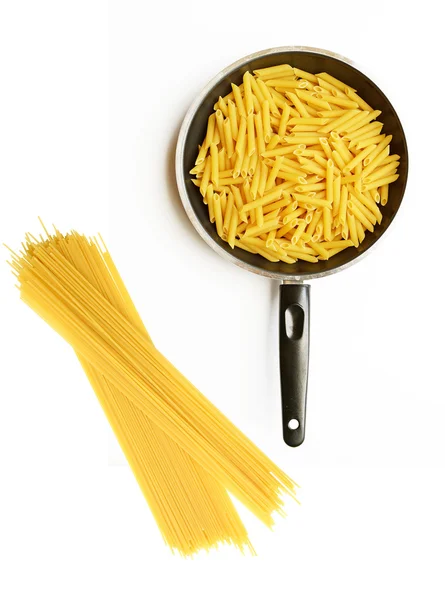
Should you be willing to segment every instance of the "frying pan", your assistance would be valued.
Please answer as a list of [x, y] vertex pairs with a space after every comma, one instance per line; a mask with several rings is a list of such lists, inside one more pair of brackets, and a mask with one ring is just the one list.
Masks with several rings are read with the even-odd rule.
[[[202, 91], [188, 110], [179, 133], [176, 152], [176, 175], [180, 196], [187, 214], [195, 228], [208, 245], [223, 257], [243, 268], [266, 277], [281, 280], [279, 316], [280, 359], [283, 437], [288, 446], [298, 446], [304, 441], [305, 433], [307, 385], [308, 378], [309, 342], [310, 286], [305, 281], [336, 273], [356, 263], [375, 245], [391, 224], [401, 204], [406, 186], [408, 171], [408, 155], [406, 139], [399, 119], [392, 105], [380, 89], [348, 59], [328, 51], [313, 48], [292, 46], [269, 49], [246, 56], [220, 72]], [[209, 221], [207, 208], [204, 204], [199, 190], [192, 182], [192, 176], [188, 173], [193, 167], [199, 145], [205, 136], [208, 116], [213, 112], [213, 106], [219, 96], [224, 96], [231, 91], [231, 83], [241, 84], [244, 71], [268, 67], [287, 63], [313, 73], [326, 72], [349, 85], [374, 108], [383, 111], [379, 118], [384, 124], [384, 133], [392, 134], [391, 152], [400, 155], [399, 179], [390, 185], [388, 203], [382, 210], [383, 216], [382, 222], [372, 233], [368, 232], [358, 248], [350, 247], [326, 261], [311, 263], [299, 261], [293, 264], [273, 263], [258, 255], [254, 255], [236, 247], [232, 250], [228, 244], [220, 239], [213, 224]]]

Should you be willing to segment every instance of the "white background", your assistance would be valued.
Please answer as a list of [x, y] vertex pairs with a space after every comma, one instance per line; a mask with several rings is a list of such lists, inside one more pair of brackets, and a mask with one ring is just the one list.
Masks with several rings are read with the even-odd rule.
[[[106, 421], [70, 348], [20, 302], [2, 250], [0, 269], [0, 595], [3, 599], [232, 598], [444, 598], [443, 574], [445, 523], [445, 416], [443, 374], [443, 273], [445, 205], [443, 195], [443, 23], [435, 3], [375, 2], [258, 3], [226, 2], [45, 1], [37, 2], [4, 2], [0, 17], [0, 241], [18, 247], [26, 230], [38, 231], [37, 215], [63, 229], [74, 228], [89, 234], [101, 230], [157, 346], [267, 453], [301, 484], [301, 507], [289, 506], [289, 516], [270, 533], [241, 506], [240, 510], [259, 556], [245, 559], [229, 548], [188, 562], [169, 555], [128, 466], [122, 466]], [[368, 258], [349, 270], [312, 284], [312, 329], [307, 438], [302, 447], [290, 450], [281, 440], [277, 340], [277, 284], [238, 269], [214, 254], [192, 229], [180, 205], [174, 179], [174, 147], [179, 126], [190, 102], [211, 77], [238, 58], [263, 48], [294, 44], [327, 48], [355, 60], [386, 92], [404, 124], [410, 151], [410, 179], [402, 209], [389, 235]]]

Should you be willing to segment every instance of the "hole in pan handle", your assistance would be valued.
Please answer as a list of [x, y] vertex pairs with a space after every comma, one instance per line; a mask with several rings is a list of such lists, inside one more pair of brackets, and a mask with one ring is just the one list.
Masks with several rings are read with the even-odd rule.
[[309, 348], [310, 285], [300, 284], [283, 283], [280, 288], [279, 330], [280, 342], [280, 367], [282, 408], [283, 438], [286, 444], [293, 447], [299, 446], [304, 441], [305, 433], [306, 402], [308, 378]]

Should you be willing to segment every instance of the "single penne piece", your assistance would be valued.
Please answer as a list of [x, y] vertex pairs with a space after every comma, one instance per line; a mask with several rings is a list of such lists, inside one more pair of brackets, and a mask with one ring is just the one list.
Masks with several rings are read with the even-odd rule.
[[282, 184], [275, 187], [272, 191], [260, 198], [254, 201], [250, 201], [243, 206], [243, 211], [250, 211], [255, 209], [256, 207], [261, 206], [263, 207], [277, 200], [281, 199], [282, 193], [283, 195], [283, 190], [293, 186], [295, 184], [292, 182], [286, 182], [286, 184]]
[[302, 194], [305, 194], [312, 191], [317, 191], [315, 192], [326, 189], [326, 182], [314, 183], [314, 184], [307, 182], [303, 185], [300, 185], [295, 187], [295, 191]]
[[333, 95], [336, 95], [337, 93], [342, 94], [346, 98], [346, 94], [336, 87], [327, 81], [318, 77], [317, 78], [318, 88], [321, 90], [325, 90]]
[[363, 183], [366, 184], [370, 183], [384, 176], [389, 175], [395, 174], [396, 170], [400, 163], [398, 161], [394, 161], [380, 167], [372, 172], [372, 174], [365, 178], [364, 177]]
[[391, 162], [400, 161], [400, 156], [396, 154], [392, 155], [388, 155], [380, 164], [380, 166], [383, 166]]
[[216, 124], [216, 115], [217, 114], [213, 113], [209, 116], [208, 121], [206, 135], [204, 145], [206, 149], [210, 148], [210, 144], [213, 143]]
[[311, 238], [319, 222], [322, 217], [322, 209], [316, 209], [313, 215], [311, 222], [308, 226], [306, 232], [306, 241], [312, 240], [311, 239]]
[[267, 143], [269, 142], [272, 136], [272, 131], [270, 117], [270, 105], [268, 100], [264, 100], [261, 106], [261, 112], [263, 128], [264, 142]]
[[288, 154], [291, 154], [300, 147], [300, 144], [295, 144], [282, 147], [277, 147], [270, 150], [267, 150], [260, 155], [264, 158], [267, 158], [279, 156], [284, 156]]
[[330, 119], [318, 117], [307, 117], [309, 118], [301, 117], [293, 117], [289, 119], [288, 124], [289, 126], [304, 125], [309, 125], [314, 126], [318, 125], [320, 127], [328, 123]]
[[276, 233], [276, 229], [273, 229], [267, 234], [266, 247], [267, 248], [274, 246], [274, 244]]
[[[369, 155], [365, 164], [363, 165], [366, 167], [384, 150], [387, 148], [392, 140], [392, 135], [388, 135], [380, 142], [373, 152]], [[385, 159], [389, 154], [389, 149], [385, 156]]]
[[205, 166], [202, 178], [200, 184], [200, 192], [203, 197], [205, 196], [210, 180], [211, 174], [211, 160], [209, 155], [206, 159], [206, 161]]
[[241, 177], [245, 180], [248, 176], [248, 172], [250, 160], [250, 156], [248, 154], [246, 148], [246, 151], [244, 155], [242, 164], [241, 169]]
[[320, 243], [309, 240], [311, 241], [307, 241], [307, 245], [315, 250], [321, 258], [325, 259], [325, 260], [329, 258], [329, 256], [328, 252]]
[[227, 199], [225, 211], [223, 211], [224, 215], [223, 224], [223, 232], [227, 235], [229, 231], [230, 221], [232, 217], [233, 205], [234, 204], [232, 192], [228, 192]]
[[360, 163], [362, 163], [365, 158], [374, 150], [376, 146], [372, 145], [365, 148], [354, 157], [347, 163], [345, 165], [343, 169], [343, 173], [348, 174]]
[[252, 180], [251, 189], [251, 193], [254, 200], [256, 199], [258, 192], [261, 174], [261, 162], [257, 161], [254, 174]]
[[394, 182], [395, 181], [399, 178], [399, 174], [393, 174], [374, 181], [370, 183], [366, 184], [363, 185], [363, 190], [368, 191], [370, 191], [380, 187], [383, 185], [389, 184]]
[[276, 234], [276, 238], [280, 238], [283, 237], [290, 232], [297, 226], [298, 220], [297, 218], [296, 218], [284, 225], [279, 229], [277, 230]]
[[[216, 123], [216, 128], [218, 132], [220, 142], [224, 147], [224, 116], [221, 110], [217, 109], [215, 113]], [[213, 139], [211, 143], [216, 143]]]
[[238, 218], [238, 213], [237, 209], [234, 205], [232, 208], [232, 213], [227, 236], [227, 241], [233, 250], [234, 246], [235, 248], [236, 231], [239, 219]]
[[203, 170], [204, 172], [205, 165], [205, 161], [203, 161], [203, 162], [193, 167], [189, 172], [189, 174], [196, 175], [202, 175]]
[[299, 78], [301, 78], [316, 84], [317, 82], [317, 77], [313, 74], [295, 67], [293, 69], [293, 73]]
[[266, 147], [266, 151], [269, 151], [275, 149], [280, 142], [281, 140], [280, 136], [277, 135], [279, 134], [272, 134], [272, 136], [269, 142]]
[[213, 184], [209, 184], [207, 188], [205, 196], [204, 195], [203, 200], [204, 204], [208, 205], [209, 203], [209, 198], [213, 199], [213, 192], [214, 194]]
[[349, 236], [349, 230], [347, 221], [342, 225], [341, 226], [341, 235], [342, 239], [346, 240], [350, 239]]
[[261, 206], [260, 206], [255, 209], [255, 220], [258, 227], [262, 227], [264, 224], [264, 219], [263, 210]]
[[286, 134], [286, 129], [290, 114], [290, 106], [287, 104], [285, 104], [282, 111], [280, 122], [278, 130], [278, 135], [283, 138]]
[[300, 239], [305, 230], [307, 226], [307, 224], [305, 220], [300, 220], [294, 234], [293, 235], [291, 240], [293, 245], [296, 245]]
[[297, 111], [298, 111], [299, 115], [300, 116], [304, 118], [310, 118], [310, 116], [309, 112], [307, 108], [298, 97], [295, 93], [290, 92], [286, 92], [286, 95], [292, 103]]
[[244, 151], [244, 147], [243, 149], [243, 153], [241, 154], [235, 153], [236, 157], [234, 167], [232, 171], [232, 175], [234, 178], [238, 178], [240, 176], [243, 164], [244, 156], [245, 156]]
[[362, 178], [363, 164], [364, 163], [360, 162], [355, 166], [354, 170], [354, 174], [357, 178], [357, 179], [354, 183], [354, 187], [359, 191], [363, 190], [362, 189], [362, 184], [363, 186]]
[[309, 207], [316, 208], [323, 208], [327, 207], [330, 208], [331, 206], [328, 200], [324, 198], [306, 197], [301, 194], [292, 194], [293, 198], [298, 198], [298, 206], [303, 207], [306, 209]]
[[353, 243], [354, 247], [358, 247], [359, 243], [356, 226], [356, 221], [353, 214], [348, 209], [347, 214], [347, 224], [350, 238]]
[[324, 236], [326, 240], [331, 240], [333, 236], [332, 235], [332, 210], [330, 206], [325, 206], [323, 209], [323, 228]]
[[319, 93], [316, 97], [327, 102], [331, 105], [338, 106], [349, 109], [358, 109], [358, 103], [348, 98], [345, 98], [340, 96], [332, 95], [324, 93]]
[[358, 240], [359, 244], [364, 240], [365, 236], [365, 231], [361, 222], [357, 219], [355, 219], [355, 223], [356, 227]]
[[227, 194], [225, 190], [223, 190], [220, 194], [220, 201], [222, 214], [223, 220], [224, 222], [225, 212], [226, 214], [227, 200]]
[[256, 143], [258, 152], [261, 153], [266, 151], [265, 144], [264, 132], [261, 112], [255, 113], [254, 117], [254, 121], [256, 134]]
[[324, 80], [330, 83], [335, 87], [339, 89], [340, 91], [345, 92], [346, 88], [347, 87], [353, 91], [355, 92], [358, 91], [349, 86], [332, 76], [327, 73], [324, 72], [316, 74], [317, 78], [323, 79]]
[[255, 131], [254, 124], [254, 117], [253, 112], [248, 115], [247, 120], [247, 153], [249, 157], [256, 151]]
[[235, 150], [234, 149], [233, 139], [232, 134], [232, 130], [229, 117], [224, 120], [224, 133], [225, 147], [229, 160], [233, 155]]
[[299, 82], [295, 79], [275, 78], [273, 79], [269, 79], [265, 82], [267, 86], [272, 88], [295, 89], [299, 88]]
[[213, 197], [213, 203], [215, 220], [216, 228], [219, 237], [222, 237], [223, 233], [223, 218], [221, 205], [220, 194], [215, 193]]
[[318, 175], [322, 177], [326, 177], [326, 169], [319, 165], [315, 160], [311, 160], [302, 156], [298, 159], [300, 160], [301, 169], [308, 173], [312, 173]]
[[269, 172], [267, 180], [265, 186], [265, 191], [269, 190], [274, 186], [277, 175], [280, 170], [281, 165], [285, 157], [281, 156], [277, 156], [273, 164], [272, 168]]
[[326, 199], [328, 204], [332, 206], [334, 198], [334, 172], [333, 174], [334, 167], [334, 163], [332, 159], [329, 159], [327, 163], [326, 170]]
[[220, 96], [217, 103], [217, 108], [219, 108], [222, 112], [225, 118], [226, 117], [227, 119], [228, 115], [228, 107], [226, 102], [225, 99]]
[[321, 244], [326, 250], [330, 250], [339, 248], [343, 249], [354, 245], [352, 241], [350, 240], [338, 240], [336, 241], [330, 241], [322, 243]]
[[253, 113], [254, 109], [253, 94], [252, 95], [251, 81], [252, 75], [247, 71], [243, 74], [244, 92], [244, 101], [247, 117]]
[[371, 111], [373, 110], [371, 106], [367, 103], [351, 88], [347, 86], [346, 87], [344, 91], [345, 91], [347, 96], [352, 100], [357, 103], [359, 107], [363, 110], [372, 112]]
[[241, 116], [239, 117], [243, 117], [247, 118], [247, 115], [243, 98], [241, 92], [240, 87], [233, 83], [231, 84], [234, 97], [234, 98], [238, 113]]
[[279, 218], [276, 218], [265, 221], [261, 227], [257, 225], [252, 226], [247, 228], [242, 238], [241, 237], [242, 241], [246, 243], [246, 238], [253, 238], [263, 233], [267, 233], [274, 228], [276, 230], [279, 225]]
[[312, 132], [307, 134], [303, 132], [296, 132], [289, 136], [285, 136], [284, 140], [288, 144], [292, 145], [297, 143], [306, 145], [307, 146], [318, 144], [321, 136], [317, 133]]
[[319, 140], [325, 154], [327, 158], [328, 159], [332, 158], [332, 149], [328, 140], [326, 137], [320, 137]]
[[333, 178], [333, 187], [332, 191], [333, 195], [332, 214], [332, 217], [336, 217], [338, 215], [341, 197], [341, 176], [339, 175]]
[[243, 156], [245, 151], [247, 135], [247, 121], [245, 117], [241, 115], [240, 120], [237, 139], [235, 150], [238, 156]]
[[243, 250], [253, 254], [258, 254], [258, 252], [254, 247], [245, 245], [241, 241], [236, 239], [235, 242], [235, 247], [237, 247]]
[[[208, 207], [209, 219], [211, 223], [215, 222], [214, 202], [213, 200], [214, 194], [212, 185], [210, 184], [208, 187], [208, 192], [206, 195], [207, 203]], [[211, 193], [208, 193], [210, 189]]]
[[252, 176], [255, 172], [258, 161], [259, 156], [257, 152], [255, 151], [250, 157], [248, 169], [248, 175]]
[[252, 93], [257, 102], [260, 107], [266, 99], [258, 84], [257, 78], [251, 75], [250, 80]]
[[237, 178], [231, 177], [226, 178], [222, 179], [220, 177], [219, 181], [219, 185], [222, 186], [228, 186], [233, 185], [242, 184], [244, 180], [242, 176]]
[[292, 67], [288, 64], [282, 64], [276, 66], [259, 69], [253, 70], [254, 74], [261, 78], [262, 77], [273, 76], [274, 73], [282, 72], [282, 71], [291, 76], [293, 76], [294, 72]]
[[259, 254], [265, 258], [270, 262], [280, 262], [280, 258], [275, 255], [272, 250], [266, 249], [261, 247], [257, 247], [249, 243], [251, 238], [249, 238], [246, 240], [243, 239], [244, 245], [248, 248], [255, 251], [255, 253]]
[[385, 184], [380, 187], [379, 191], [380, 197], [380, 202], [382, 206], [386, 206], [387, 202], [388, 202], [389, 190], [389, 184]]
[[[265, 216], [269, 213], [274, 211], [275, 210], [285, 208], [289, 206], [292, 206], [292, 203], [290, 197], [284, 197], [283, 199], [272, 203], [273, 204], [269, 204], [263, 208], [263, 213]], [[281, 214], [282, 215], [284, 211], [282, 211]], [[297, 203], [294, 205], [297, 206]]]
[[329, 118], [329, 120], [332, 120], [341, 116], [347, 112], [349, 112], [345, 109], [337, 109], [339, 110], [318, 111], [317, 112], [317, 116], [325, 118]]
[[352, 142], [349, 143], [349, 149], [353, 151], [357, 152], [366, 147], [370, 145], [378, 145], [386, 137], [383, 133], [378, 135], [367, 138], [361, 140], [356, 143]]
[[291, 127], [291, 134], [294, 132], [304, 132], [310, 134], [319, 130], [320, 126], [319, 124], [312, 125], [307, 124], [298, 124]]
[[260, 161], [259, 163], [261, 166], [261, 170], [259, 183], [258, 188], [258, 194], [262, 197], [264, 194], [269, 171], [268, 167], [265, 163]]
[[346, 221], [346, 217], [348, 197], [349, 196], [348, 189], [346, 185], [341, 186], [340, 200], [340, 204], [338, 213], [339, 221], [340, 225], [345, 225]]
[[246, 213], [242, 212], [241, 212], [244, 204], [243, 201], [240, 189], [238, 186], [231, 185], [230, 188], [234, 198], [234, 203], [237, 209], [238, 214], [240, 219], [245, 222], [247, 223], [247, 217]]
[[238, 136], [238, 115], [235, 103], [231, 100], [228, 100], [228, 116], [230, 121], [232, 138], [236, 141]]
[[199, 148], [198, 156], [197, 157], [195, 161], [195, 166], [198, 166], [202, 164], [205, 160], [207, 153], [208, 148], [204, 145], [206, 144], [204, 142]]
[[[361, 222], [364, 227], [371, 232], [374, 232], [374, 227], [371, 221], [367, 217], [357, 206], [351, 198], [348, 202], [348, 211]], [[349, 227], [351, 225], [348, 223]]]
[[[282, 211], [281, 214], [282, 220], [284, 225], [288, 224], [288, 223], [296, 218], [301, 217], [306, 211], [307, 210], [301, 207], [291, 211], [292, 212], [287, 212], [287, 214], [284, 213], [287, 211]], [[288, 209], [292, 208], [294, 207], [296, 203], [295, 202], [290, 205], [289, 205]]]

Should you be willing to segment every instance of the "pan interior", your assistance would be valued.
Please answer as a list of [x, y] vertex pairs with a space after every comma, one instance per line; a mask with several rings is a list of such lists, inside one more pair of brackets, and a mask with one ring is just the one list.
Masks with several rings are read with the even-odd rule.
[[[362, 256], [379, 238], [390, 225], [400, 206], [406, 185], [408, 169], [408, 154], [405, 136], [401, 124], [393, 107], [381, 90], [366, 76], [353, 66], [339, 59], [312, 51], [284, 50], [250, 59], [224, 72], [200, 103], [192, 117], [185, 135], [183, 156], [182, 175], [190, 206], [201, 227], [200, 233], [213, 247], [218, 246], [217, 250], [231, 260], [235, 258], [245, 264], [239, 265], [257, 272], [261, 270], [263, 275], [283, 279], [319, 277], [342, 268], [348, 263]], [[224, 96], [231, 91], [231, 83], [241, 84], [244, 71], [268, 67], [285, 63], [313, 73], [326, 72], [354, 88], [373, 108], [383, 111], [378, 120], [384, 123], [383, 133], [392, 134], [391, 153], [400, 155], [399, 179], [389, 186], [389, 197], [387, 205], [382, 208], [383, 218], [382, 223], [376, 226], [373, 233], [367, 232], [364, 240], [358, 248], [349, 248], [325, 261], [310, 263], [299, 261], [291, 265], [283, 263], [272, 263], [260, 256], [251, 254], [238, 248], [232, 250], [228, 244], [220, 239], [213, 224], [209, 222], [207, 206], [203, 202], [199, 190], [192, 182], [192, 177], [188, 172], [193, 168], [198, 148], [206, 133], [207, 121], [219, 96]]]

